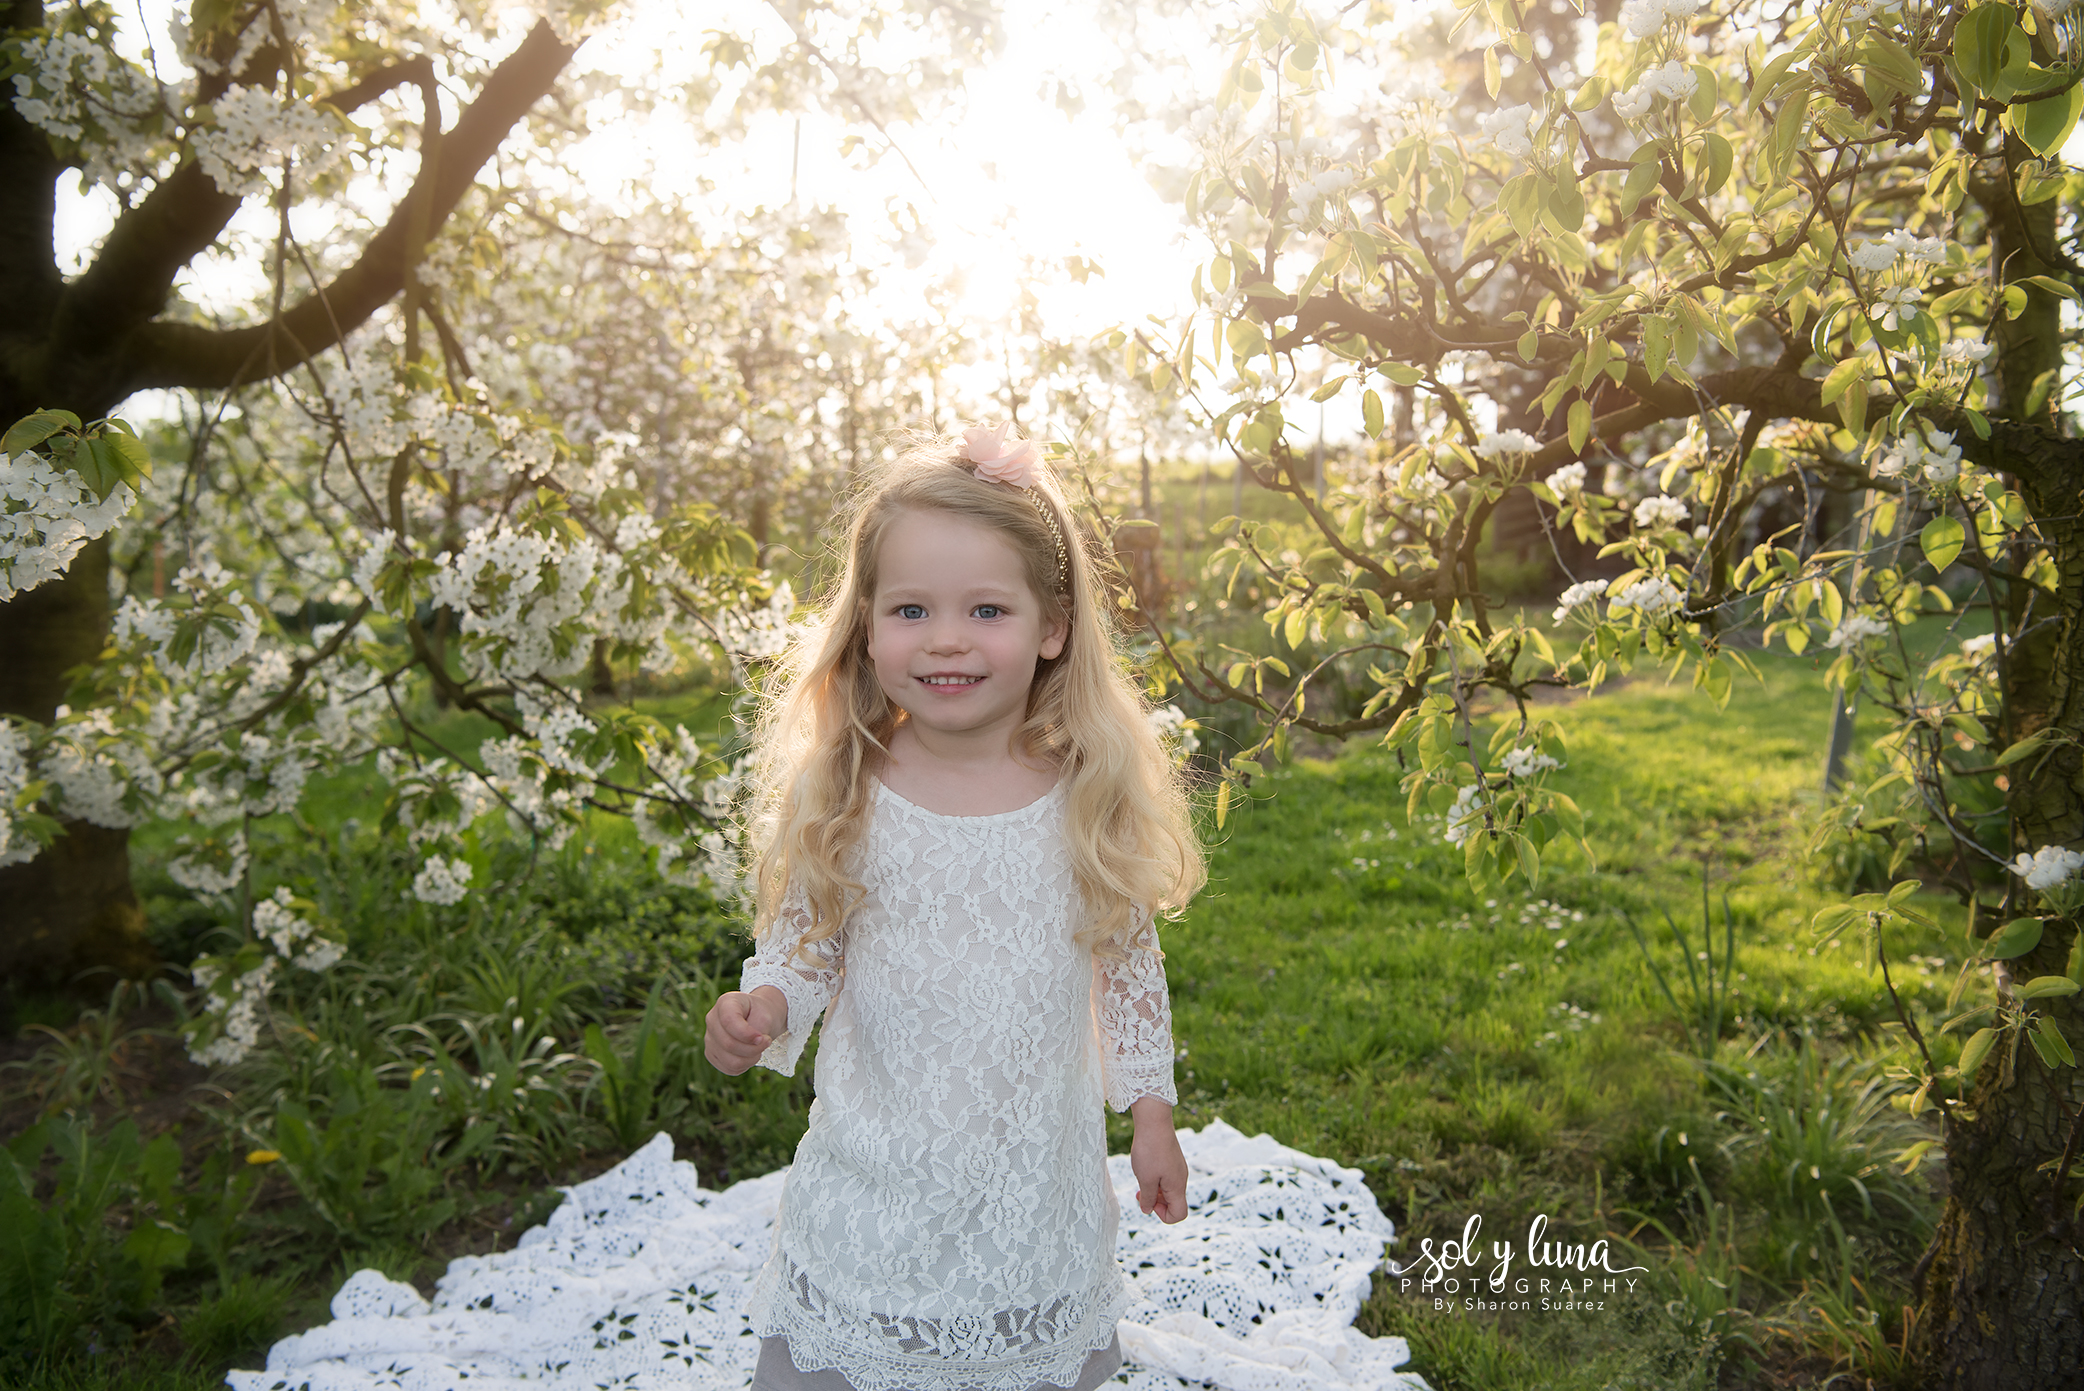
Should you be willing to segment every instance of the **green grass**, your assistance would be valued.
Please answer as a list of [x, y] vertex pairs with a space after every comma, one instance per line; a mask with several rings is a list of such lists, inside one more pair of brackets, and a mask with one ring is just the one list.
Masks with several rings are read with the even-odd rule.
[[[1518, 1239], [1536, 1212], [1585, 1239], [1635, 1225], [1623, 1210], [1682, 1226], [1696, 1204], [1690, 1158], [1716, 1182], [1737, 1183], [1720, 1102], [1679, 1052], [1685, 1036], [1645, 968], [1622, 911], [1650, 928], [1668, 979], [1683, 979], [1685, 965], [1663, 929], [1663, 912], [1698, 933], [1704, 864], [1719, 917], [1726, 892], [1738, 943], [1725, 1050], [1790, 1050], [1799, 1037], [1836, 1051], [1895, 1048], [1890, 1002], [1855, 950], [1814, 946], [1806, 923], [1834, 894], [1801, 863], [1802, 813], [1817, 797], [1830, 708], [1812, 663], [1767, 657], [1719, 718], [1701, 695], [1644, 678], [1590, 700], [1545, 708], [1569, 737], [1569, 765], [1551, 778], [1583, 806], [1597, 867], [1566, 855], [1531, 893], [1521, 880], [1479, 899], [1433, 821], [1405, 822], [1397, 766], [1377, 752], [1280, 769], [1220, 832], [1208, 891], [1165, 937], [1179, 1046], [1182, 1125], [1215, 1119], [1362, 1167], [1412, 1252], [1417, 1238], [1457, 1236], [1472, 1211], [1484, 1214], [1485, 1232]], [[1664, 1317], [1647, 1284], [1630, 1313], [1597, 1325], [1421, 1309], [1382, 1286], [1366, 1317], [1371, 1330], [1408, 1336], [1436, 1387], [1674, 1385], [1711, 1375], [1713, 1360]], [[1940, 967], [1906, 967], [1907, 993], [1937, 1011], [1949, 975]], [[1891, 952], [1960, 960], [1961, 942], [1892, 941]]]
[[[1437, 1307], [1381, 1277], [1362, 1330], [1409, 1339], [1417, 1369], [1438, 1389], [1769, 1384], [1739, 1367], [1749, 1337], [1785, 1386], [1789, 1365], [1828, 1370], [1827, 1341], [1764, 1337], [1758, 1317], [1852, 1273], [1885, 1305], [1915, 1253], [1918, 1221], [1887, 1201], [1872, 1220], [1843, 1198], [1903, 1125], [1884, 1105], [1854, 1133], [1817, 1122], [1900, 1051], [1889, 1001], [1854, 947], [1816, 947], [1807, 920], [1836, 894], [1800, 856], [1821, 772], [1829, 708], [1816, 663], [1768, 656], [1762, 683], [1740, 682], [1726, 712], [1651, 675], [1589, 699], [1544, 706], [1568, 737], [1568, 765], [1550, 777], [1585, 809], [1593, 858], [1554, 856], [1540, 886], [1472, 894], [1436, 819], [1406, 823], [1395, 762], [1368, 748], [1279, 769], [1213, 833], [1210, 887], [1165, 937], [1175, 1009], [1182, 1126], [1224, 1121], [1360, 1168], [1400, 1230], [1399, 1260], [1483, 1214], [1485, 1238], [1520, 1240], [1536, 1213], [1571, 1240], [1634, 1236], [1652, 1269], [1637, 1293], [1596, 1314], [1489, 1313]], [[805, 1078], [719, 1078], [699, 1062], [701, 1011], [743, 947], [716, 906], [655, 887], [625, 826], [602, 817], [560, 852], [488, 862], [506, 889], [444, 914], [404, 901], [412, 857], [378, 833], [373, 791], [352, 776], [324, 789], [308, 819], [271, 827], [300, 885], [352, 926], [351, 961], [325, 978], [289, 978], [278, 1047], [219, 1079], [240, 1152], [276, 1133], [278, 1097], [301, 1098], [320, 1121], [380, 1080], [391, 1131], [438, 1157], [457, 1119], [402, 1085], [436, 1041], [468, 1072], [505, 1065], [478, 1037], [517, 1013], [576, 1056], [587, 1024], [626, 1056], [651, 981], [669, 970], [687, 982], [664, 997], [665, 1077], [656, 1113], [715, 1186], [786, 1163], [810, 1098]], [[231, 1287], [198, 1270], [168, 1277], [162, 1329], [122, 1375], [77, 1361], [35, 1373], [54, 1388], [188, 1387], [196, 1362], [249, 1365], [271, 1335], [316, 1320], [341, 1274], [362, 1262], [424, 1281], [452, 1255], [504, 1245], [548, 1211], [553, 1186], [599, 1171], [623, 1152], [584, 1063], [544, 1065], [562, 1089], [500, 1113], [501, 1147], [385, 1204], [381, 1183], [364, 1195], [395, 1227], [361, 1241], [319, 1222], [275, 1169], [245, 1223]], [[1686, 978], [1664, 916], [1697, 933], [1704, 865], [1719, 924], [1725, 892], [1738, 944], [1718, 1084], [1687, 1056], [1687, 1034], [1643, 964], [1624, 913], [1646, 929], [1669, 982]], [[1890, 942], [1913, 1007], [1935, 1016], [1963, 947], [1958, 934]], [[1833, 1176], [1845, 1242], [1809, 1249], [1816, 1218], [1777, 1173], [1797, 1154]], [[471, 720], [448, 716], [443, 740], [475, 744]], [[1784, 1133], [1764, 1133], [1738, 1112], [1785, 1115]], [[152, 883], [153, 836], [143, 836], [140, 881]], [[1126, 1147], [1127, 1120], [1113, 1117], [1111, 1142]], [[1740, 1302], [1713, 1292], [1741, 1282]]]

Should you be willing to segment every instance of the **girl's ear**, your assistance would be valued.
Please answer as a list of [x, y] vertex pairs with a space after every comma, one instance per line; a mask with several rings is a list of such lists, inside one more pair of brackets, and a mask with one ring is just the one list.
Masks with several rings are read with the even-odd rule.
[[1045, 660], [1057, 658], [1065, 648], [1069, 629], [1069, 614], [1063, 614], [1054, 619], [1046, 629], [1039, 650], [1039, 656]]

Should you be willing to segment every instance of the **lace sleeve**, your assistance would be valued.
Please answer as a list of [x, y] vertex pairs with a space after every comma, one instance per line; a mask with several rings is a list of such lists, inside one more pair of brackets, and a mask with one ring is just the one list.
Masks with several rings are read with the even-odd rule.
[[1173, 1080], [1173, 1047], [1169, 998], [1155, 924], [1139, 909], [1140, 926], [1123, 958], [1095, 960], [1095, 1009], [1100, 1035], [1106, 1102], [1119, 1113], [1143, 1096], [1155, 1096], [1173, 1105], [1178, 1102]]
[[773, 1039], [758, 1064], [791, 1077], [814, 1025], [841, 986], [844, 962], [842, 939], [837, 935], [802, 948], [802, 940], [813, 922], [806, 900], [792, 889], [785, 899], [767, 939], [743, 965], [740, 989], [749, 993], [762, 986], [775, 986], [787, 1001], [787, 1032]]

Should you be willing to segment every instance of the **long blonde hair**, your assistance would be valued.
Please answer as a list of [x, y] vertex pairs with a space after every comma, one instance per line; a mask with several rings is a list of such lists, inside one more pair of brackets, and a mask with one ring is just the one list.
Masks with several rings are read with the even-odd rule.
[[1065, 622], [1066, 642], [1059, 656], [1039, 662], [1015, 746], [1028, 758], [1055, 762], [1064, 791], [1066, 839], [1085, 915], [1076, 939], [1112, 956], [1137, 936], [1139, 909], [1155, 918], [1177, 912], [1206, 877], [1181, 778], [1115, 650], [1107, 594], [1087, 544], [1047, 470], [1031, 490], [978, 479], [951, 437], [921, 436], [854, 499], [843, 562], [823, 594], [818, 619], [784, 657], [756, 727], [747, 841], [756, 901], [755, 933], [765, 940], [788, 891], [801, 893], [813, 920], [805, 944], [831, 938], [866, 891], [849, 867], [866, 826], [874, 777], [903, 715], [883, 693], [868, 657], [869, 622], [883, 538], [895, 519], [909, 511], [937, 511], [987, 527], [1013, 546], [1043, 607], [1042, 623]]

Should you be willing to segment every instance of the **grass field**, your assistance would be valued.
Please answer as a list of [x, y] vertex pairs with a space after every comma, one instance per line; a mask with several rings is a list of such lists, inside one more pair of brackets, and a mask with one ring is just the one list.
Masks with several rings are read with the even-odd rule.
[[[1484, 1238], [1519, 1239], [1537, 1214], [1568, 1240], [1629, 1242], [1643, 1283], [1598, 1311], [1467, 1310], [1380, 1278], [1361, 1327], [1410, 1339], [1416, 1369], [1440, 1389], [1818, 1385], [1837, 1363], [1885, 1372], [1893, 1309], [1935, 1204], [1923, 1174], [1899, 1177], [1888, 1160], [1917, 1130], [1884, 1102], [1898, 1039], [1890, 1002], [1855, 945], [1817, 947], [1805, 924], [1835, 893], [1803, 858], [1803, 811], [1817, 796], [1829, 707], [1812, 663], [1770, 656], [1720, 715], [1699, 695], [1646, 679], [1547, 709], [1568, 737], [1568, 766], [1550, 777], [1585, 809], [1594, 862], [1563, 857], [1539, 885], [1474, 896], [1436, 822], [1407, 823], [1394, 762], [1365, 748], [1280, 769], [1214, 830], [1210, 887], [1165, 937], [1176, 1015], [1182, 1126], [1223, 1120], [1360, 1168], [1401, 1232], [1398, 1260], [1482, 1217]], [[625, 828], [603, 824], [552, 855], [486, 860], [501, 889], [448, 911], [396, 907], [413, 863], [375, 830], [381, 810], [352, 778], [325, 790], [309, 823], [276, 827], [301, 885], [353, 927], [350, 963], [287, 993], [271, 1050], [228, 1075], [141, 1066], [86, 1086], [53, 1080], [108, 1021], [84, 1016], [15, 1074], [21, 1098], [105, 1124], [159, 1093], [145, 1129], [178, 1127], [192, 1167], [215, 1145], [275, 1147], [288, 1100], [322, 1120], [348, 1104], [387, 1106], [396, 1152], [288, 1176], [271, 1166], [241, 1214], [236, 1259], [221, 1271], [191, 1259], [135, 1317], [133, 1347], [48, 1361], [13, 1384], [74, 1388], [209, 1386], [227, 1365], [255, 1366], [270, 1339], [316, 1319], [342, 1273], [367, 1263], [427, 1285], [451, 1255], [507, 1244], [556, 1200], [551, 1186], [599, 1171], [663, 1125], [716, 1185], [785, 1163], [810, 1097], [805, 1080], [719, 1078], [699, 1060], [700, 1013], [741, 949], [728, 916], [703, 897], [655, 889]], [[467, 1163], [445, 1161], [462, 1119], [404, 1079], [432, 1065], [499, 1080], [501, 1144]], [[1888, 944], [1913, 1007], [1936, 1016], [1965, 943], [1940, 935]], [[611, 1104], [600, 1078], [632, 1063], [648, 991], [664, 979], [651, 1012], [663, 1059], [638, 1110]], [[1729, 979], [1711, 1057], [1693, 1015], [1705, 948]], [[559, 1044], [533, 1061], [480, 1037], [511, 1012]], [[193, 948], [213, 925], [195, 917], [159, 924], [171, 952]], [[317, 1220], [313, 1204], [325, 1194], [370, 1215], [361, 1226]], [[141, 836], [141, 880], [150, 887], [160, 835]], [[1630, 920], [1644, 932], [1672, 995], [1647, 970]], [[1702, 943], [1703, 875], [1716, 931]]]

